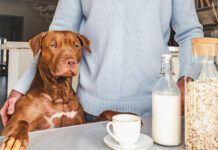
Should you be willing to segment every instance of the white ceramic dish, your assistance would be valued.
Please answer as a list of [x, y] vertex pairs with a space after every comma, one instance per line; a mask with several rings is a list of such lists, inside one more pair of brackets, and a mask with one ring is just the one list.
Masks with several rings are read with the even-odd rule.
[[142, 149], [144, 150], [149, 148], [153, 145], [153, 141], [149, 136], [142, 134], [140, 134], [140, 136], [138, 140], [133, 146], [129, 147], [123, 147], [119, 145], [120, 144], [116, 142], [110, 135], [106, 135], [103, 140], [106, 145], [111, 148], [115, 150], [142, 150]]

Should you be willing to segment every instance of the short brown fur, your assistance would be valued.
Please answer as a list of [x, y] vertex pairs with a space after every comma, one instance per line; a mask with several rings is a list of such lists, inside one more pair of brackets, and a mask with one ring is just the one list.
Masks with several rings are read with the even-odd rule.
[[[37, 70], [35, 77], [27, 94], [24, 96], [16, 103], [15, 112], [7, 124], [2, 133], [6, 138], [3, 143], [2, 149], [26, 149], [29, 137], [28, 136], [28, 131], [41, 130], [53, 127], [60, 127], [81, 124], [85, 123], [84, 111], [78, 100], [76, 95], [72, 88], [72, 76], [78, 75], [78, 64], [82, 56], [82, 48], [86, 49], [89, 52], [91, 52], [88, 39], [81, 35], [67, 31], [50, 31], [41, 33], [31, 39], [29, 43], [35, 57], [40, 51]], [[117, 112], [109, 111], [104, 111], [95, 121], [111, 120], [113, 115], [118, 114]], [[53, 118], [52, 122], [53, 126], [45, 119], [59, 113], [68, 113], [72, 112], [76, 112], [75, 116], [72, 118], [66, 115], [61, 115], [63, 116]]]

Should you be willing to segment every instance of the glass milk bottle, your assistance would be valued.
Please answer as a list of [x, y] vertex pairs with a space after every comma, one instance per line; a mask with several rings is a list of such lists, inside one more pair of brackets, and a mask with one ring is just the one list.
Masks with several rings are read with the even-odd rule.
[[162, 75], [152, 91], [152, 137], [154, 141], [155, 142], [162, 145], [169, 146], [173, 146], [180, 145], [181, 143], [181, 103], [180, 99], [181, 95], [180, 91], [173, 79], [172, 76], [172, 55], [168, 54], [163, 54], [161, 58], [162, 58], [162, 62], [161, 73]]
[[[192, 64], [193, 68], [190, 71], [190, 75], [195, 78], [186, 83], [185, 96], [185, 144], [187, 150], [218, 150], [218, 73], [217, 68], [215, 62], [218, 52], [218, 38], [193, 38], [192, 41], [194, 59]], [[198, 72], [194, 71], [196, 70], [201, 70]]]

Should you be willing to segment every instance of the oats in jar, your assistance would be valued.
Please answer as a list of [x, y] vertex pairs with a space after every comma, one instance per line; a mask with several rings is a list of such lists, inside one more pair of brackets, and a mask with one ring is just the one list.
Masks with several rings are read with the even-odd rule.
[[188, 83], [187, 88], [186, 86], [185, 108], [185, 137], [186, 149], [189, 150], [217, 150], [218, 148], [218, 80], [208, 79], [206, 80], [197, 80], [193, 82]]

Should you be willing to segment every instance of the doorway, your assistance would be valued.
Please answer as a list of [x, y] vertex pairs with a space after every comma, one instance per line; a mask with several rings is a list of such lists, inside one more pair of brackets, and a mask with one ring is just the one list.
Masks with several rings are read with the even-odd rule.
[[0, 15], [0, 37], [5, 38], [9, 41], [22, 41], [23, 39], [23, 26], [24, 18], [19, 16], [14, 16]]

